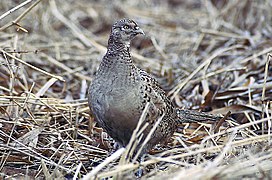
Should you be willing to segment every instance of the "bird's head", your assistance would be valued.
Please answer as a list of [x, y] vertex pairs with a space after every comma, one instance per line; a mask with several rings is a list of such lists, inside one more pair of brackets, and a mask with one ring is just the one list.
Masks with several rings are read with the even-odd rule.
[[144, 36], [144, 33], [142, 29], [140, 29], [136, 22], [130, 19], [122, 19], [118, 21], [112, 26], [111, 33], [111, 35], [114, 41], [120, 42], [122, 43], [129, 44], [132, 39], [139, 34], [143, 34]]

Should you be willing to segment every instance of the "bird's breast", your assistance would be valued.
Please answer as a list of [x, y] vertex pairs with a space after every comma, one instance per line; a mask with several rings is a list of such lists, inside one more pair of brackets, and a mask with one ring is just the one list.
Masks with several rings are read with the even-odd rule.
[[[122, 126], [126, 127], [127, 126], [132, 127], [136, 126], [141, 113], [138, 106], [140, 102], [138, 102], [139, 96], [139, 92], [138, 88], [133, 85], [127, 85], [125, 86], [121, 84], [117, 84], [113, 81], [109, 84], [102, 83], [98, 86], [94, 87], [94, 89], [90, 91], [92, 98], [91, 102], [92, 102], [93, 110], [95, 114], [99, 114], [100, 118], [98, 119], [103, 119], [103, 121], [107, 121], [108, 124], [112, 124], [112, 128], [119, 128]], [[117, 79], [116, 82], [121, 83]]]

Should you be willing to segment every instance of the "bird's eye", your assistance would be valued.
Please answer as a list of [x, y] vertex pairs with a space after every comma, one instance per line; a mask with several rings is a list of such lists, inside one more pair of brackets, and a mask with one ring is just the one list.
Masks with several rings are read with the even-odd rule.
[[129, 29], [129, 26], [128, 25], [124, 25], [123, 28], [125, 29]]

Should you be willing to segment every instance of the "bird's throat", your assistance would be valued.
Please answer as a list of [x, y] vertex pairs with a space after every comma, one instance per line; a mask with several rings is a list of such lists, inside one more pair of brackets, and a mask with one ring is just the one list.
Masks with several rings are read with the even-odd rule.
[[114, 40], [111, 36], [108, 43], [108, 49], [106, 54], [104, 58], [103, 57], [103, 61], [105, 61], [109, 63], [109, 65], [113, 66], [117, 66], [128, 65], [132, 64], [131, 56], [130, 51], [130, 42], [128, 41], [124, 41], [124, 42], [116, 40]]

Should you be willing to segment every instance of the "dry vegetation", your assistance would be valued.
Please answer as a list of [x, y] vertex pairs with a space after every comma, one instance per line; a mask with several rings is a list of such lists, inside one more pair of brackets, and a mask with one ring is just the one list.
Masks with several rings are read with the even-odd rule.
[[[135, 178], [134, 172], [141, 166], [144, 170], [143, 179], [181, 179], [262, 178], [267, 179], [272, 178], [271, 121], [272, 111], [272, 24], [272, 4], [270, 0], [229, 0], [180, 1], [176, 0], [102, 1], [88, 0], [10, 0], [0, 2], [0, 178], [38, 178], [42, 179], [84, 177], [96, 177]], [[231, 110], [230, 120], [188, 124], [181, 126], [169, 143], [162, 147], [158, 147], [139, 165], [121, 157], [124, 149], [113, 151], [113, 140], [96, 125], [88, 108], [86, 96], [88, 86], [104, 53], [111, 24], [115, 21], [124, 17], [135, 19], [146, 33], [146, 37], [139, 37], [133, 41], [133, 56], [136, 64], [156, 76], [175, 104], [179, 107], [226, 115]]]

